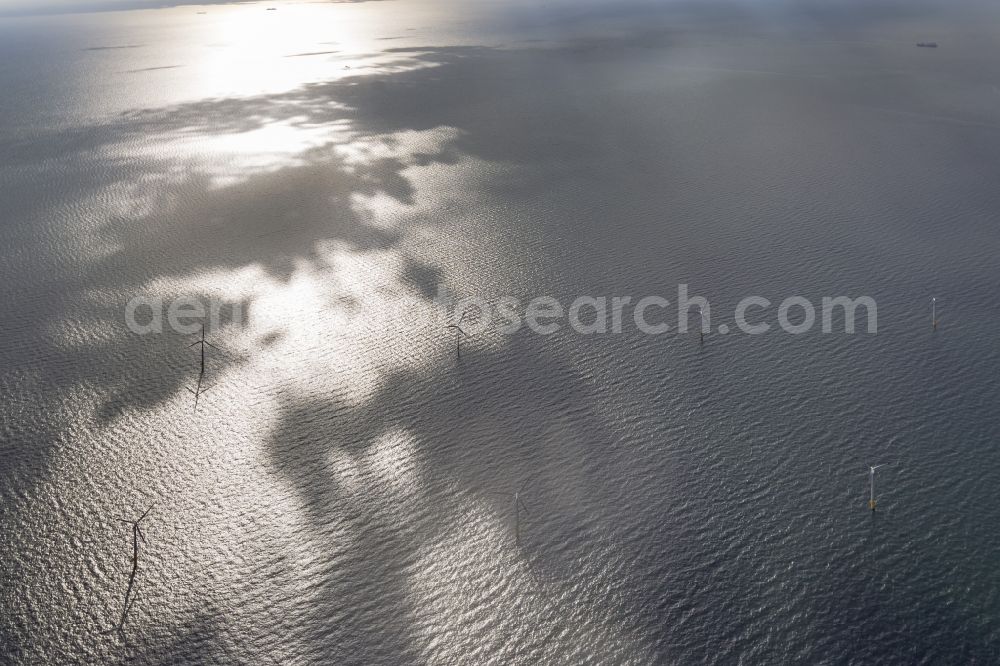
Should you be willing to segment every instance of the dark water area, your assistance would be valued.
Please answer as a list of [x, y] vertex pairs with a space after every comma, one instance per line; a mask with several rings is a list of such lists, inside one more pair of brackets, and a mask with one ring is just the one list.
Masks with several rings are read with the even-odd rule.
[[[271, 3], [0, 19], [0, 585], [0, 663], [496, 663], [995, 663], [1000, 661], [1000, 452], [1000, 264], [1000, 48], [993, 36], [999, 12], [986, 3], [926, 2], [473, 3], [388, 1], [318, 4]], [[674, 309], [664, 310], [669, 332], [648, 336], [628, 323], [619, 334], [500, 332], [469, 322], [460, 357], [432, 299], [442, 292], [495, 305], [503, 299], [676, 296], [679, 283], [711, 302], [711, 331], [679, 333]], [[217, 303], [197, 412], [190, 391], [202, 374], [194, 330], [138, 334], [126, 324], [127, 305], [137, 297]], [[821, 330], [791, 335], [777, 326], [777, 304], [791, 297], [869, 297], [877, 303], [877, 333]], [[129, 620], [116, 632], [132, 566], [132, 520], [148, 508]], [[774, 303], [750, 317], [773, 327], [761, 336], [738, 332], [733, 312], [748, 295]], [[877, 464], [877, 512], [868, 510], [868, 467]]]

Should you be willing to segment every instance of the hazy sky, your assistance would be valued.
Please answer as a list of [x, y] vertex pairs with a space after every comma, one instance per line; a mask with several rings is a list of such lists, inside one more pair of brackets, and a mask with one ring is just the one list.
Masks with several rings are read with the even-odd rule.
[[[548, 0], [544, 2], [534, 3], [512, 2], [518, 5], [535, 5], [542, 10], [551, 5], [561, 5], [571, 7], [583, 5], [605, 5], [611, 8], [623, 5], [648, 5], [655, 6], [669, 3], [694, 6], [709, 5], [722, 8], [755, 10], [765, 6], [799, 10], [812, 7], [826, 7], [840, 13], [852, 13], [872, 6], [909, 8], [913, 9], [915, 5], [947, 7], [954, 5], [993, 5], [995, 0], [695, 0]], [[6, 16], [133, 9], [143, 9], [184, 5], [233, 4], [244, 2], [261, 2], [265, 0], [0, 0], [0, 16]], [[467, 0], [471, 4], [477, 2], [482, 4], [502, 6], [504, 0]], [[367, 0], [303, 0], [327, 2], [364, 2]], [[273, 0], [277, 5], [284, 0]]]
[[121, 9], [164, 7], [189, 4], [227, 4], [241, 0], [0, 0], [0, 16], [42, 14], [50, 13], [99, 11]]

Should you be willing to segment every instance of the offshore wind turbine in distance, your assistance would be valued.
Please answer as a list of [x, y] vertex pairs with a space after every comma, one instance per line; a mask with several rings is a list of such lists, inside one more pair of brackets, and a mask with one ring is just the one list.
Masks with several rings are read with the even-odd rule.
[[206, 340], [206, 333], [204, 324], [202, 324], [201, 339], [189, 345], [189, 348], [200, 344], [200, 369], [195, 389], [188, 387], [187, 388], [195, 397], [194, 411], [197, 411], [199, 398], [201, 394], [208, 391], [211, 387], [202, 389], [202, 385], [205, 372], [205, 348], [208, 346], [221, 352], [221, 349]]
[[880, 465], [870, 466], [869, 476], [870, 482], [870, 491], [869, 508], [873, 513], [876, 509], [876, 503], [874, 487], [875, 470], [886, 465], [881, 463]]
[[143, 544], [147, 543], [144, 535], [139, 524], [148, 516], [154, 505], [151, 505], [138, 519], [133, 521], [122, 518], [119, 521], [132, 527], [132, 541], [133, 545], [132, 562], [132, 567], [124, 599], [122, 614], [117, 627], [118, 632], [122, 633], [131, 608], [135, 600], [134, 589], [139, 566], [139, 541], [141, 540]]
[[527, 508], [521, 497], [524, 490], [531, 479], [529, 476], [522, 484], [517, 491], [512, 493], [508, 492], [494, 492], [493, 494], [511, 498], [514, 515], [515, 525], [515, 543], [520, 544], [520, 512], [523, 510], [527, 516], [528, 513]]
[[467, 311], [464, 311], [461, 316], [457, 324], [450, 324], [445, 327], [456, 330], [456, 357], [459, 361], [461, 357], [461, 342], [462, 336], [471, 337], [468, 333], [463, 330], [460, 325], [466, 317]]

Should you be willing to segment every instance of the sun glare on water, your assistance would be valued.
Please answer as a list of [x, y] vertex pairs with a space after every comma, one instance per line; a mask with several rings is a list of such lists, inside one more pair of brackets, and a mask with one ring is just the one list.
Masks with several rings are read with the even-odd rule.
[[207, 36], [211, 44], [207, 58], [200, 64], [197, 78], [205, 93], [254, 94], [287, 90], [307, 81], [325, 79], [350, 73], [371, 49], [378, 26], [375, 15], [347, 3], [333, 5], [313, 4], [279, 4], [271, 11], [263, 4], [214, 8], [199, 17], [209, 24]]

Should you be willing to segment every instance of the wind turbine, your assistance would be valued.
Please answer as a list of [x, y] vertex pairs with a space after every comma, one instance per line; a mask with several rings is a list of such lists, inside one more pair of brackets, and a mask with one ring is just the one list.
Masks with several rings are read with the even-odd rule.
[[936, 331], [938, 322], [936, 315], [936, 297], [932, 297], [932, 329]]
[[527, 514], [528, 512], [525, 504], [521, 498], [521, 495], [527, 485], [530, 481], [532, 477], [528, 477], [516, 492], [511, 493], [509, 492], [494, 492], [493, 494], [511, 498], [515, 521], [515, 542], [519, 545], [520, 537], [519, 521], [521, 509]]
[[876, 503], [874, 487], [875, 470], [886, 465], [884, 464], [874, 466], [870, 466], [869, 478], [870, 480], [870, 493], [869, 506], [870, 510], [874, 512], [876, 508]]
[[460, 347], [461, 345], [461, 338], [464, 334], [465, 337], [472, 337], [461, 328], [460, 324], [464, 321], [467, 311], [464, 311], [461, 316], [457, 324], [450, 324], [445, 327], [456, 330], [456, 357], [459, 361], [461, 357]]
[[132, 526], [133, 555], [132, 556], [132, 568], [124, 600], [122, 614], [117, 629], [121, 633], [134, 600], [132, 595], [138, 570], [139, 546], [140, 538], [144, 544], [147, 543], [144, 535], [141, 529], [140, 524], [147, 516], [155, 505], [151, 505], [137, 520], [131, 521], [123, 518], [118, 521]]
[[222, 350], [205, 339], [206, 332], [204, 324], [202, 324], [201, 339], [189, 345], [189, 348], [200, 344], [200, 369], [195, 389], [186, 387], [195, 397], [195, 403], [194, 410], [197, 411], [198, 401], [201, 394], [208, 391], [211, 387], [202, 389], [202, 383], [205, 372], [205, 348], [208, 346], [221, 352]]

